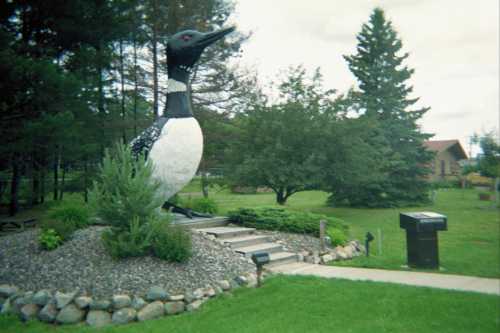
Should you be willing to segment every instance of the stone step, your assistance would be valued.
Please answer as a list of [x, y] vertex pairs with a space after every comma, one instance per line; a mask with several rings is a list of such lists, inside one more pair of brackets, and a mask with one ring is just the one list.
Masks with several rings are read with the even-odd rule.
[[282, 251], [282, 247], [280, 244], [272, 243], [263, 243], [261, 244], [260, 244], [248, 246], [236, 248], [235, 249], [236, 252], [241, 253], [245, 255], [245, 257], [250, 258], [254, 253], [261, 252], [273, 253]]
[[270, 237], [269, 236], [261, 235], [246, 235], [248, 236], [244, 236], [224, 239], [221, 241], [225, 243], [225, 244], [229, 244], [232, 248], [235, 248], [249, 246], [263, 243], [267, 243], [270, 239]]
[[213, 235], [218, 238], [221, 239], [225, 239], [229, 238], [240, 237], [252, 234], [255, 230], [255, 228], [233, 227], [215, 227], [211, 228], [207, 228], [197, 229], [199, 231], [205, 232], [205, 233]]
[[270, 263], [267, 265], [272, 266], [279, 265], [289, 263], [297, 263], [298, 258], [298, 254], [284, 251], [283, 252], [279, 252], [271, 253], [270, 256]]

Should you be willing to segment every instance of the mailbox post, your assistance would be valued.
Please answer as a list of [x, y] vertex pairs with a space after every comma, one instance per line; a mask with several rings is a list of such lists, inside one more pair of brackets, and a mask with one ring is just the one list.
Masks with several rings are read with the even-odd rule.
[[420, 268], [435, 269], [439, 268], [439, 263], [438, 242], [437, 231], [447, 230], [447, 216], [432, 212], [411, 212], [409, 213], [400, 213], [400, 227], [406, 230], [407, 246], [407, 258], [409, 267]]
[[263, 269], [263, 265], [268, 263], [270, 262], [270, 258], [268, 253], [264, 252], [259, 252], [252, 254], [251, 258], [252, 260], [255, 264], [257, 268], [257, 287], [261, 287], [261, 277]]

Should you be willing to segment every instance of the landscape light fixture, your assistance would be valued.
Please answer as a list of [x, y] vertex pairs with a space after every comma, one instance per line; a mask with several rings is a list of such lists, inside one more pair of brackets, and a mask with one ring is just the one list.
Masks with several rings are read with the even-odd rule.
[[266, 252], [259, 252], [252, 254], [251, 258], [255, 265], [256, 265], [257, 273], [257, 287], [261, 287], [261, 279], [263, 268], [264, 265], [269, 263], [270, 262], [270, 258], [268, 253]]

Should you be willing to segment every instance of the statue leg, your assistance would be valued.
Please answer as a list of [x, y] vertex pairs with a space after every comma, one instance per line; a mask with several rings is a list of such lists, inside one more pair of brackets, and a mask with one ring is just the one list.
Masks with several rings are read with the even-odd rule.
[[162, 205], [162, 208], [170, 211], [174, 213], [178, 213], [183, 215], [191, 219], [194, 217], [204, 217], [209, 218], [213, 215], [196, 212], [190, 209], [183, 208], [167, 201]]

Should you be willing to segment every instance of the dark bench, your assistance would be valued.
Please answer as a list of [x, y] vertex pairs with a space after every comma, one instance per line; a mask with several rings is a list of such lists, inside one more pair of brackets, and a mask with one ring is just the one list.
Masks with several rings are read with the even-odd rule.
[[36, 219], [34, 218], [22, 218], [24, 219], [16, 218], [9, 218], [5, 219], [1, 219], [0, 222], [0, 232], [12, 232], [23, 231], [27, 228], [33, 227], [36, 226]]

